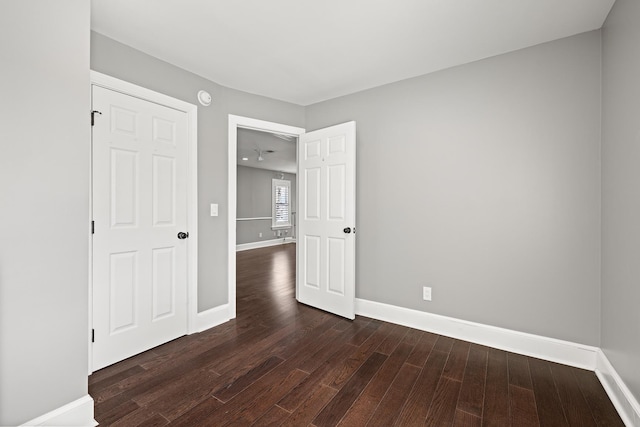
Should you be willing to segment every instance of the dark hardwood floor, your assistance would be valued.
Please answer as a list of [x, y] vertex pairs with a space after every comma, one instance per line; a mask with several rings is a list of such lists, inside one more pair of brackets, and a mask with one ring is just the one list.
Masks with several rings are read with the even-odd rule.
[[349, 321], [297, 303], [294, 298], [295, 270], [295, 244], [237, 253], [237, 319], [201, 333], [183, 337], [96, 372], [89, 377], [89, 392], [95, 400], [95, 417], [101, 426], [250, 426], [369, 426], [624, 426], [594, 373], [363, 317]]

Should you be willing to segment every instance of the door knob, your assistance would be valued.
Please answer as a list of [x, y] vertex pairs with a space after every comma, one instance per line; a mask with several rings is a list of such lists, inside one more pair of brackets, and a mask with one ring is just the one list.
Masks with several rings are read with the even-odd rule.
[[187, 232], [179, 232], [177, 235], [178, 239], [185, 239], [189, 237], [189, 233]]
[[351, 228], [349, 227], [347, 227], [343, 229], [343, 232], [347, 234], [351, 233]]

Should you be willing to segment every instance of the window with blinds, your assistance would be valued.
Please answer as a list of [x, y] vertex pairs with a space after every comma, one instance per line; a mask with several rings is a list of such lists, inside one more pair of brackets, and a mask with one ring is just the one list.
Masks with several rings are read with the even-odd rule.
[[290, 181], [277, 179], [272, 179], [272, 228], [282, 228], [291, 226], [291, 214], [290, 185]]

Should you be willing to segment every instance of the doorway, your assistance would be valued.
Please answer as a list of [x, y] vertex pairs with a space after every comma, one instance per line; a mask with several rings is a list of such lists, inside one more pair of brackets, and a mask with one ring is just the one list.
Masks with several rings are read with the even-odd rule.
[[246, 250], [295, 242], [295, 222], [297, 195], [297, 138], [293, 136], [271, 133], [251, 129], [239, 128], [237, 140], [237, 209], [236, 230], [237, 236], [236, 247], [238, 252]]
[[229, 318], [236, 318], [236, 271], [237, 161], [238, 129], [262, 130], [266, 132], [297, 137], [297, 177], [296, 282], [295, 295], [299, 302], [351, 319], [355, 319], [355, 267], [356, 195], [355, 191], [356, 153], [356, 123], [352, 121], [305, 133], [304, 129], [242, 117], [230, 115], [228, 133], [229, 137], [228, 248], [228, 276]]
[[292, 137], [296, 144], [299, 136], [305, 133], [304, 129], [287, 125], [244, 117], [239, 116], [229, 115], [229, 125], [228, 132], [229, 138], [228, 157], [228, 180], [229, 184], [228, 201], [228, 278], [229, 318], [236, 318], [236, 252], [237, 234], [236, 230], [237, 216], [237, 168], [238, 132], [241, 128]]

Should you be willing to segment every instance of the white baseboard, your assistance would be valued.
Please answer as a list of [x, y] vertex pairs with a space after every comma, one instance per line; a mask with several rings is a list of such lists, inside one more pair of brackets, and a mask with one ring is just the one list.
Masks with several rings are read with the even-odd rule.
[[640, 427], [640, 405], [612, 365], [602, 350], [599, 349], [597, 353], [597, 359], [595, 372], [612, 402], [626, 426], [631, 427]]
[[223, 304], [225, 305], [218, 306], [199, 313], [197, 314], [197, 318], [196, 329], [194, 332], [198, 333], [219, 325], [228, 321], [232, 318], [229, 315], [229, 304]]
[[260, 248], [280, 245], [281, 244], [295, 243], [295, 238], [291, 237], [281, 238], [275, 239], [256, 242], [245, 243], [236, 245], [236, 251], [241, 251]]
[[450, 337], [512, 352], [590, 370], [595, 371], [598, 348], [581, 344], [526, 333], [467, 321], [367, 300], [355, 299], [356, 314]]
[[97, 426], [98, 424], [94, 419], [94, 401], [89, 394], [85, 396], [23, 424], [21, 426], [51, 426], [80, 427]]

